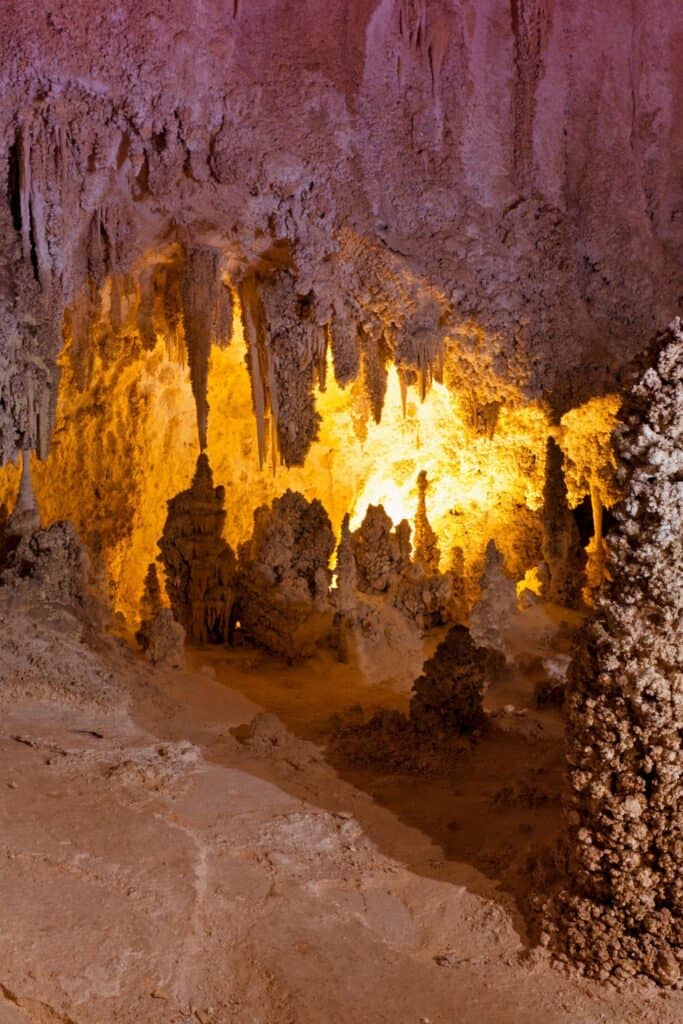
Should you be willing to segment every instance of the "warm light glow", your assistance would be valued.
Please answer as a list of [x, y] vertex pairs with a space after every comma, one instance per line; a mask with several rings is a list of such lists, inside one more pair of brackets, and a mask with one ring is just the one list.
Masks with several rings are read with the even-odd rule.
[[[391, 365], [381, 423], [365, 418], [367, 406], [359, 383], [342, 390], [335, 382], [329, 357], [326, 388], [315, 395], [322, 426], [303, 467], [287, 469], [268, 460], [260, 469], [243, 325], [237, 311], [232, 342], [226, 349], [212, 349], [208, 389], [209, 413], [208, 452], [216, 483], [226, 486], [226, 538], [235, 548], [251, 535], [254, 509], [291, 488], [323, 501], [338, 535], [344, 513], [350, 511], [352, 528], [359, 527], [369, 504], [382, 504], [395, 524], [405, 517], [413, 527], [418, 504], [418, 473], [427, 471], [427, 516], [439, 539], [442, 570], [455, 565], [476, 585], [487, 542], [493, 538], [504, 556], [508, 570], [528, 588], [539, 592], [533, 568], [539, 561], [546, 439], [551, 429], [544, 409], [505, 386], [505, 402], [477, 407], [471, 389], [466, 394], [435, 381], [422, 402], [417, 387], [408, 388], [405, 409], [397, 370]], [[114, 338], [104, 330], [97, 342], [86, 386], [79, 390], [75, 356], [68, 338], [64, 351], [57, 421], [52, 451], [44, 464], [34, 459], [34, 481], [44, 523], [69, 517], [109, 574], [114, 605], [134, 622], [148, 563], [156, 557], [168, 499], [190, 484], [197, 454], [196, 419], [188, 369], [179, 359], [182, 343], [158, 335], [155, 348], [145, 351], [132, 326], [130, 336]], [[593, 485], [606, 505], [613, 496], [613, 460], [609, 440], [618, 406], [616, 396], [606, 396], [569, 413], [562, 420], [560, 442], [568, 459], [570, 500], [576, 505]], [[18, 471], [10, 466], [0, 474], [0, 499], [12, 504], [18, 483]], [[455, 356], [447, 355], [445, 380], [460, 380]]]
[[213, 349], [209, 383], [209, 454], [216, 481], [226, 485], [227, 539], [234, 545], [250, 536], [253, 508], [290, 487], [324, 503], [338, 535], [343, 515], [350, 510], [352, 529], [360, 525], [369, 504], [382, 504], [395, 524], [405, 517], [413, 526], [418, 502], [417, 475], [424, 468], [428, 476], [427, 513], [440, 541], [443, 569], [451, 564], [456, 546], [463, 549], [465, 567], [478, 573], [487, 541], [493, 536], [504, 553], [511, 571], [522, 574], [534, 557], [529, 550], [540, 531], [538, 512], [542, 503], [548, 423], [543, 409], [537, 403], [501, 408], [493, 435], [475, 431], [457, 397], [445, 385], [434, 383], [423, 402], [414, 388], [409, 389], [404, 417], [398, 373], [391, 365], [381, 423], [369, 419], [363, 431], [357, 431], [357, 410], [351, 386], [343, 390], [335, 382], [329, 353], [326, 389], [316, 394], [316, 405], [322, 419], [319, 440], [313, 444], [303, 467], [260, 470], [243, 333], [239, 324], [231, 345], [224, 351]]
[[609, 507], [620, 497], [615, 482], [616, 463], [612, 443], [612, 435], [617, 425], [621, 399], [616, 393], [594, 398], [568, 412], [562, 417], [558, 441], [565, 457], [564, 471], [568, 490], [568, 501], [572, 507], [578, 505], [592, 490], [604, 506]]
[[543, 585], [538, 571], [538, 567], [534, 566], [527, 570], [523, 577], [516, 583], [516, 591], [519, 598], [526, 589], [537, 596], [541, 596], [543, 592]]

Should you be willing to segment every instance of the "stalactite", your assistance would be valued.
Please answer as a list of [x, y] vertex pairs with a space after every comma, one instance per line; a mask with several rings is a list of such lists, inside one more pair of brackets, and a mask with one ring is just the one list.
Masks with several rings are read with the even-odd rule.
[[372, 335], [363, 337], [363, 343], [361, 367], [363, 386], [368, 399], [371, 412], [376, 423], [380, 423], [387, 387], [387, 368], [390, 356], [390, 352], [384, 335], [376, 336]]
[[262, 468], [267, 458], [267, 417], [270, 411], [272, 402], [269, 386], [268, 361], [263, 324], [263, 315], [255, 279], [249, 275], [241, 283], [239, 291], [244, 320], [245, 333], [248, 349], [248, 363], [251, 383], [253, 407], [256, 423], [259, 464]]
[[313, 389], [316, 378], [320, 379], [321, 364], [324, 360], [326, 339], [323, 327], [315, 323], [310, 298], [298, 299], [295, 290], [296, 280], [286, 271], [273, 276], [259, 279], [253, 274], [242, 282], [240, 289], [248, 348], [248, 356], [261, 466], [265, 461], [268, 448], [268, 428], [270, 424], [272, 439], [271, 452], [274, 463], [279, 459], [287, 466], [302, 465], [312, 442], [317, 438], [320, 420], [315, 408]]
[[40, 528], [40, 514], [32, 483], [30, 460], [31, 452], [25, 448], [22, 453], [22, 467], [19, 491], [14, 508], [9, 518], [7, 527], [10, 532], [16, 534], [28, 534], [33, 533]]
[[217, 250], [204, 246], [189, 249], [181, 273], [181, 287], [184, 327], [192, 387], [196, 405], [199, 440], [201, 450], [205, 449], [207, 444], [208, 404], [207, 396], [209, 356], [212, 342], [223, 345], [229, 341], [232, 327], [232, 311], [230, 293], [221, 280], [221, 257]]

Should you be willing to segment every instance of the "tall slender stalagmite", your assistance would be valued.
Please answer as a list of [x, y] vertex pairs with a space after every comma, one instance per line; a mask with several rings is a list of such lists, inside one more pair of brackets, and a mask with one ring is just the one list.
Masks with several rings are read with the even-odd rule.
[[665, 985], [678, 983], [683, 965], [683, 786], [681, 777], [683, 718], [683, 332], [678, 318], [659, 344], [656, 361], [630, 393], [621, 415], [623, 423], [614, 438], [624, 499], [615, 507], [615, 523], [606, 542], [610, 578], [599, 598], [570, 673], [568, 696], [568, 788], [567, 797], [569, 888], [559, 898], [560, 921], [550, 938], [563, 954], [600, 978], [646, 975]]
[[549, 600], [560, 605], [575, 608], [581, 603], [581, 595], [585, 580], [586, 554], [581, 545], [578, 529], [567, 503], [567, 490], [563, 470], [563, 452], [553, 438], [549, 437], [547, 442], [546, 475], [544, 490], [543, 523], [543, 557], [548, 569], [549, 579], [544, 595]]

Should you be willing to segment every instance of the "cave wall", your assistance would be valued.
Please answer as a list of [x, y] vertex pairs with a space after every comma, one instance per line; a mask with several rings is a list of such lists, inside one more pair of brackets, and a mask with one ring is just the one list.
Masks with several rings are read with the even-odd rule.
[[[58, 0], [19, 0], [0, 9], [0, 220], [0, 449], [3, 462], [25, 445], [47, 452], [54, 415], [64, 314], [77, 343], [87, 353], [105, 286], [115, 298], [107, 314], [116, 320], [120, 291], [135, 292], [143, 335], [161, 270], [167, 267], [170, 319], [194, 320], [203, 303], [217, 302], [187, 341], [195, 389], [201, 391], [205, 354], [222, 317], [218, 285], [228, 279], [243, 298], [255, 410], [269, 408], [284, 461], [300, 462], [318, 427], [310, 391], [328, 340], [340, 383], [362, 376], [374, 415], [382, 406], [388, 359], [419, 375], [425, 387], [440, 371], [443, 339], [458, 345], [464, 379], [491, 374], [550, 397], [557, 411], [614, 387], [615, 377], [652, 334], [670, 319], [683, 284], [680, 256], [683, 219], [683, 83], [678, 56], [683, 35], [683, 8], [674, 0], [561, 3], [557, 0], [348, 0], [251, 0], [164, 0], [90, 0], [77, 6]], [[207, 412], [198, 396], [200, 436]]]

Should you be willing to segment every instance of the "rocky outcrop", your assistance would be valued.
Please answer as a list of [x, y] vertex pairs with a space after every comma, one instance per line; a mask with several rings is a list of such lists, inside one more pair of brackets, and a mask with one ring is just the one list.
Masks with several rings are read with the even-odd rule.
[[608, 565], [611, 576], [586, 627], [569, 675], [567, 695], [569, 773], [566, 803], [569, 886], [552, 907], [559, 917], [552, 927], [551, 941], [561, 954], [597, 977], [647, 975], [665, 986], [679, 982], [683, 966], [683, 788], [681, 784], [683, 656], [683, 424], [681, 417], [683, 386], [683, 333], [679, 319], [659, 342], [653, 365], [632, 390], [622, 410], [623, 423], [614, 440], [624, 498], [614, 509], [615, 523], [608, 537]]
[[198, 458], [194, 477], [190, 488], [181, 492], [168, 502], [168, 514], [159, 546], [159, 560], [164, 566], [166, 588], [173, 615], [192, 639], [198, 642], [226, 642], [229, 636], [234, 595], [236, 564], [234, 553], [221, 535], [226, 514], [224, 507], [225, 492], [222, 486], [214, 487], [212, 471], [206, 454], [202, 453]]
[[244, 635], [256, 644], [291, 660], [312, 654], [320, 643], [329, 636], [333, 621], [334, 610], [329, 597], [331, 579], [330, 560], [335, 548], [335, 538], [328, 515], [318, 499], [309, 502], [299, 493], [288, 490], [268, 506], [262, 506], [254, 512], [254, 530], [251, 540], [240, 547], [238, 593], [235, 614]]

